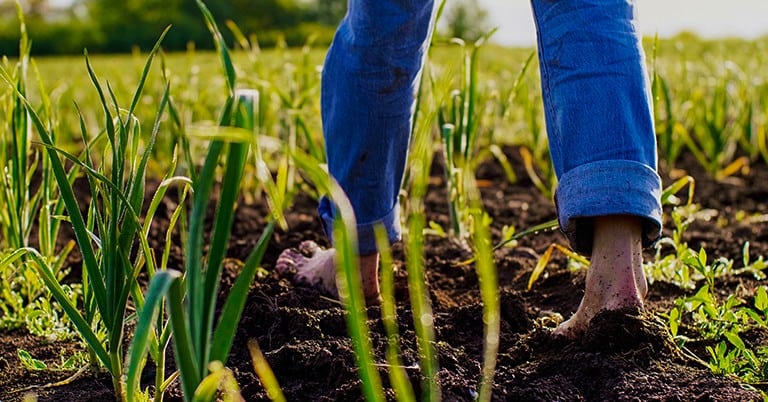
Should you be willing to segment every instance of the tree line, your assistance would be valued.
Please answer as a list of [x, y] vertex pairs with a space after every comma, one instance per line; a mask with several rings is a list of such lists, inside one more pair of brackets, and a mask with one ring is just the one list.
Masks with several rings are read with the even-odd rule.
[[[33, 54], [81, 54], [86, 47], [90, 53], [123, 53], [138, 48], [144, 50], [150, 49], [160, 34], [169, 25], [173, 26], [162, 44], [169, 50], [183, 50], [192, 42], [196, 48], [212, 48], [213, 44], [195, 0], [19, 0], [33, 45]], [[254, 36], [260, 46], [270, 47], [282, 40], [290, 46], [304, 45], [311, 36], [319, 46], [330, 43], [337, 25], [346, 12], [347, 0], [207, 0], [206, 4], [222, 28], [229, 20], [248, 37]], [[441, 30], [442, 34], [470, 39], [477, 31], [487, 28], [486, 15], [477, 5], [477, 0], [450, 0]], [[0, 0], [0, 55], [14, 56], [18, 53], [19, 27], [16, 0]], [[232, 43], [233, 31], [225, 30], [228, 42]]]

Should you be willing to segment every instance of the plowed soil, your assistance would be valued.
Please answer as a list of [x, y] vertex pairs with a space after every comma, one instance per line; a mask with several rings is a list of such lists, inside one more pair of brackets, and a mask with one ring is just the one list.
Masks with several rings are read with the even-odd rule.
[[[499, 250], [495, 255], [501, 295], [501, 336], [493, 399], [500, 401], [749, 401], [762, 399], [754, 389], [731, 378], [713, 375], [707, 368], [682, 354], [674, 345], [659, 313], [667, 312], [675, 299], [687, 293], [674, 286], [655, 281], [650, 287], [645, 311], [623, 311], [604, 313], [595, 318], [585, 338], [573, 343], [551, 336], [559, 316], [567, 318], [574, 312], [583, 293], [584, 271], [569, 271], [566, 258], [556, 252], [543, 277], [528, 291], [526, 282], [540, 255], [551, 243], [567, 244], [559, 232], [544, 232], [521, 239], [516, 247]], [[315, 212], [316, 200], [300, 194], [288, 214], [290, 231], [274, 234], [262, 265], [271, 273], [253, 283], [228, 364], [235, 374], [245, 401], [269, 401], [253, 370], [246, 343], [251, 339], [257, 340], [289, 401], [354, 401], [363, 400], [342, 307], [309, 288], [292, 286], [289, 279], [271, 272], [279, 252], [310, 238], [327, 247]], [[478, 389], [483, 347], [482, 302], [473, 265], [459, 264], [471, 255], [464, 247], [446, 238], [427, 235], [425, 257], [430, 294], [434, 311], [442, 397], [446, 401], [472, 401]], [[737, 213], [768, 214], [768, 166], [756, 161], [749, 174], [716, 183], [691, 160], [685, 158], [676, 166], [697, 178], [694, 202], [718, 212], [716, 219], [695, 222], [683, 237], [694, 250], [704, 245], [709, 255], [733, 259], [738, 268], [744, 243], [750, 241], [752, 257], [768, 255], [768, 221], [745, 222], [736, 218]], [[29, 371], [18, 362], [17, 349], [24, 349], [42, 361], [59, 362], [61, 353], [70, 353], [80, 347], [75, 343], [50, 342], [19, 331], [0, 334], [0, 401], [20, 401], [26, 392], [36, 392], [40, 401], [114, 401], [110, 379], [105, 375], [85, 374], [67, 385], [42, 386], [68, 378], [73, 372]], [[486, 209], [492, 218], [496, 241], [504, 224], [522, 230], [556, 217], [553, 202], [536, 191], [523, 170], [518, 171], [519, 183], [508, 182], [499, 166], [490, 160], [477, 170]], [[226, 293], [238, 271], [238, 264], [256, 243], [265, 225], [266, 205], [239, 205], [228, 256], [231, 260], [222, 279], [222, 294]], [[395, 246], [396, 294], [403, 361], [417, 394], [421, 386], [416, 339], [412, 321], [402, 249]], [[426, 201], [428, 219], [448, 227], [448, 206], [440, 167], [433, 169], [433, 183]], [[384, 355], [386, 341], [378, 307], [367, 308], [374, 347], [384, 384], [388, 386]], [[717, 286], [722, 295], [738, 291], [747, 295], [760, 283], [749, 276], [720, 279]], [[151, 238], [160, 247], [171, 210], [160, 210]], [[746, 342], [762, 342], [767, 334], [754, 332]], [[182, 266], [181, 247], [176, 246], [172, 262]], [[182, 400], [177, 387], [166, 395], [168, 401]], [[670, 169], [660, 168], [665, 185], [671, 184]], [[521, 160], [516, 149], [505, 149], [514, 162]], [[388, 399], [394, 400], [394, 391], [388, 388]], [[672, 228], [667, 225], [664, 233], [669, 236]], [[72, 273], [79, 268], [75, 260]]]

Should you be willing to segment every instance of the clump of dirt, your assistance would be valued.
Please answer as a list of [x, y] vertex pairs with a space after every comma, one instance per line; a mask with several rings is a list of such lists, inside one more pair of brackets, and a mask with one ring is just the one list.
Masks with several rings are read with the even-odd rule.
[[600, 351], [608, 353], [616, 353], [641, 350], [646, 351], [653, 356], [676, 356], [677, 350], [665, 325], [658, 321], [658, 317], [645, 311], [639, 311], [635, 309], [623, 309], [614, 311], [604, 311], [596, 315], [591, 321], [582, 342], [586, 351]]

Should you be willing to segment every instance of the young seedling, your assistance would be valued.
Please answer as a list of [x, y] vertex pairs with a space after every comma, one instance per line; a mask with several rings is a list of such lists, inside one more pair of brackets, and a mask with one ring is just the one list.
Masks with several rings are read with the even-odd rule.
[[[469, 47], [462, 41], [456, 38], [453, 42], [461, 46], [464, 61], [459, 89], [453, 90], [447, 100], [448, 104], [441, 104], [438, 116], [438, 126], [441, 131], [447, 191], [449, 195], [449, 206], [451, 222], [452, 234], [461, 239], [465, 238], [468, 234], [467, 226], [469, 221], [467, 198], [464, 190], [465, 186], [462, 181], [465, 170], [473, 172], [478, 162], [476, 158], [476, 143], [482, 111], [478, 111], [478, 59], [479, 51], [483, 45], [496, 31], [492, 31], [484, 35]], [[433, 79], [433, 92], [438, 90]]]
[[396, 302], [394, 291], [394, 274], [395, 268], [386, 231], [383, 226], [379, 225], [375, 227], [377, 247], [380, 253], [380, 278], [382, 319], [387, 337], [387, 348], [386, 355], [390, 380], [398, 401], [409, 402], [416, 400], [413, 389], [401, 360], [400, 356], [401, 352], [397, 324]]

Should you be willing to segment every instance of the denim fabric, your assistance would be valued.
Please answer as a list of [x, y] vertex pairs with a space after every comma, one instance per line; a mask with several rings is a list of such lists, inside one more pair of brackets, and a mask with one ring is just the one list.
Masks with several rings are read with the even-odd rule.
[[[661, 225], [660, 180], [656, 170], [657, 159], [649, 86], [639, 34], [635, 26], [636, 18], [634, 0], [532, 0], [539, 40], [538, 45], [546, 120], [552, 158], [559, 180], [556, 201], [561, 229], [577, 251], [587, 253], [591, 250], [592, 230], [591, 217], [626, 213], [644, 218], [643, 240], [646, 246], [658, 237]], [[342, 22], [326, 57], [322, 80], [322, 114], [329, 170], [349, 196], [357, 218], [360, 254], [365, 255], [376, 252], [373, 224], [384, 223], [392, 242], [400, 238], [398, 196], [407, 154], [415, 94], [429, 41], [434, 11], [434, 1], [402, 0], [351, 0], [347, 16]], [[332, 204], [324, 198], [318, 210], [328, 233], [333, 216]]]
[[[433, 1], [404, 0], [351, 0], [346, 16], [341, 23], [326, 57], [322, 75], [321, 100], [323, 127], [330, 174], [337, 180], [348, 196], [356, 214], [359, 248], [362, 256], [376, 252], [373, 225], [378, 222], [383, 223], [392, 242], [400, 238], [400, 225], [398, 197], [407, 155], [415, 96], [426, 52], [430, 41], [434, 6]], [[318, 209], [329, 237], [334, 210], [328, 199], [322, 199]]]
[[567, 235], [573, 248], [582, 253], [590, 253], [592, 244], [591, 217], [616, 214], [636, 215], [645, 218], [643, 238], [646, 247], [659, 236], [661, 226], [660, 179], [656, 171], [657, 159], [650, 91], [640, 36], [636, 27], [636, 13], [634, 0], [533, 0], [532, 4], [536, 23], [544, 105], [551, 157], [559, 180], [556, 199], [561, 230]]

